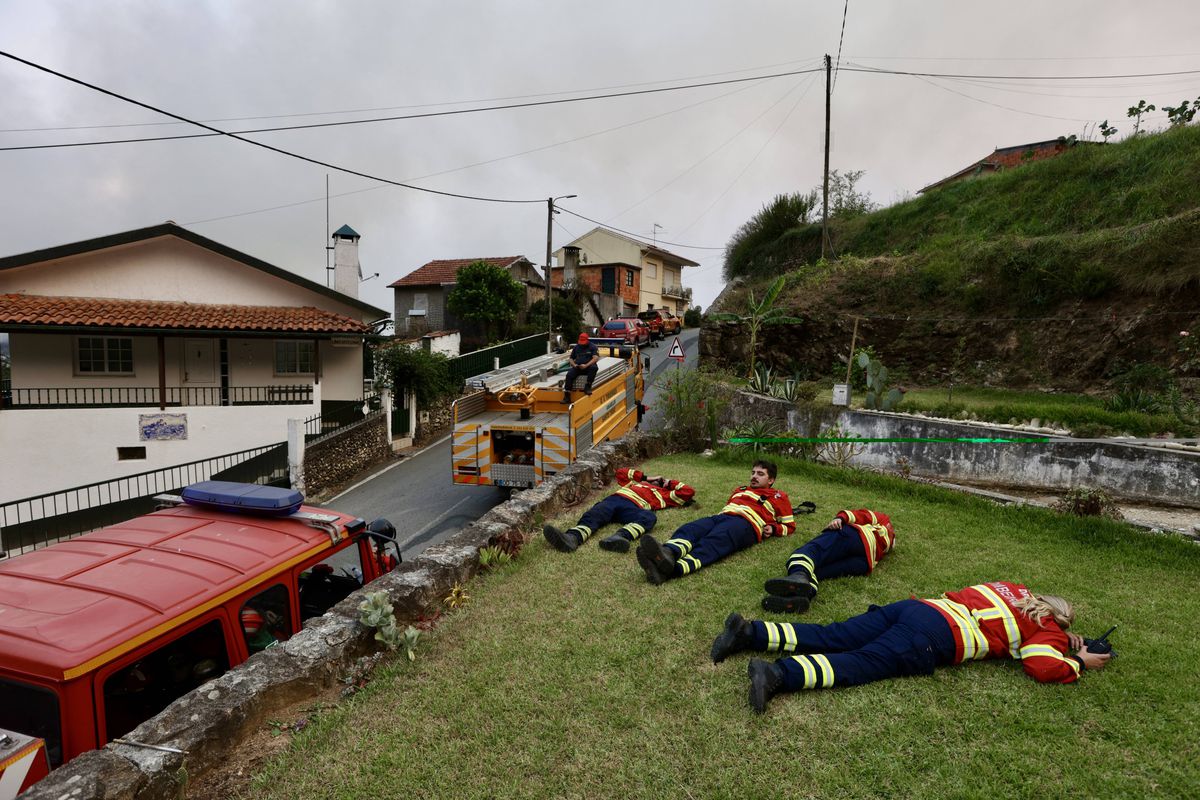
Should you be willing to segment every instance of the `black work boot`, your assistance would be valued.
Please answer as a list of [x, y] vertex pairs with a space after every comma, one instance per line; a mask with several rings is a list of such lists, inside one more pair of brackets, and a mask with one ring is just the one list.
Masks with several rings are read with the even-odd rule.
[[764, 587], [768, 594], [780, 597], [802, 596], [809, 598], [815, 594], [815, 590], [807, 573], [802, 570], [783, 577], [773, 578], [766, 581]]
[[748, 673], [750, 680], [749, 700], [750, 704], [757, 713], [763, 713], [769, 700], [777, 693], [783, 684], [784, 677], [781, 668], [775, 663], [763, 659], [753, 658], [748, 665]]
[[636, 553], [638, 562], [644, 571], [649, 582], [656, 585], [661, 585], [674, 577], [675, 559], [671, 553], [650, 535], [644, 535], [639, 541]]
[[803, 595], [786, 596], [768, 595], [761, 600], [762, 608], [766, 611], [774, 613], [793, 613], [798, 614], [806, 612], [809, 608], [811, 603], [811, 598]]
[[729, 655], [749, 649], [754, 642], [752, 623], [734, 611], [726, 618], [723, 632], [716, 637], [711, 648], [711, 658], [714, 663], [720, 663]]
[[617, 532], [601, 540], [597, 545], [602, 549], [613, 552], [626, 553], [628, 552], [632, 543], [632, 538], [622, 530]]
[[543, 533], [547, 541], [556, 549], [562, 552], [569, 553], [574, 552], [580, 545], [582, 541], [577, 532], [570, 530], [563, 532], [551, 525], [545, 525], [543, 529]]

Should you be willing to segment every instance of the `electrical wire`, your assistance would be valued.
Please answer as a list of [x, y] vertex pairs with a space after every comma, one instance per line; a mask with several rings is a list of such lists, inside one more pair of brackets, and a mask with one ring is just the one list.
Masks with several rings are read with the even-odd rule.
[[[625, 84], [561, 91], [430, 103], [331, 111], [297, 112], [286, 114], [229, 117], [201, 120], [206, 123], [240, 122], [262, 119], [280, 119], [315, 116], [366, 113], [480, 103], [491, 103], [542, 97], [552, 97], [561, 95], [605, 91], [680, 81], [722, 76], [792, 65], [814, 63], [819, 59], [809, 58], [720, 72]], [[147, 127], [168, 126], [184, 124], [176, 121], [162, 121], [158, 122], [97, 124], [90, 125], [0, 129], [0, 133], [33, 132], [46, 132], [131, 127]]]
[[373, 175], [299, 154], [241, 136], [235, 133], [226, 132], [126, 96], [13, 55], [1, 50], [0, 55], [28, 66], [117, 99], [214, 132], [209, 135], [221, 135], [285, 156], [345, 173], [421, 192], [476, 201], [512, 204], [529, 204], [546, 202], [541, 199], [494, 198], [456, 193], [422, 187]]
[[859, 65], [855, 68], [847, 67], [849, 72], [917, 76], [940, 78], [968, 78], [998, 80], [1028, 80], [1032, 81], [1049, 80], [1102, 80], [1163, 77], [1200, 74], [1200, 69], [1165, 72], [1112, 75], [1064, 76], [1020, 75], [987, 75], [923, 72], [874, 68]]
[[[213, 132], [203, 133], [80, 142], [68, 142], [0, 147], [0, 151], [37, 150], [207, 138], [215, 136], [237, 137], [247, 134], [315, 129], [460, 115], [494, 111], [559, 105], [578, 102], [636, 96], [765, 80], [820, 71], [816, 68], [796, 70], [771, 74], [650, 89], [636, 90], [553, 100], [549, 100], [386, 117], [250, 129], [234, 131], [222, 131], [206, 124], [163, 111], [55, 71], [0, 50], [0, 55], [65, 79], [203, 128]], [[255, 142], [258, 146], [268, 146]]]
[[842, 23], [836, 62], [834, 67], [830, 93], [836, 88], [836, 85], [841, 56], [848, 9], [848, 0], [845, 0]]

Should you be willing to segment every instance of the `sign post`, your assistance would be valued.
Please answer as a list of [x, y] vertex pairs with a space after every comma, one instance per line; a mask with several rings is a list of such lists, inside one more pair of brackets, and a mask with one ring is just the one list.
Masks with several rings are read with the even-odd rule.
[[667, 357], [677, 361], [677, 368], [682, 366], [685, 359], [685, 354], [678, 336], [675, 336]]

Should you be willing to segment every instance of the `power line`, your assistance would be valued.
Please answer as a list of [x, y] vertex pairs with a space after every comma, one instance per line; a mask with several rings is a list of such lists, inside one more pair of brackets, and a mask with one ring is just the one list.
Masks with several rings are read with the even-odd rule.
[[[766, 80], [816, 72], [817, 68], [796, 70], [771, 74], [706, 82], [561, 99], [537, 101], [386, 117], [250, 129], [228, 132], [157, 109], [54, 71], [0, 50], [1, 55], [63, 78], [200, 127], [213, 132], [167, 136], [0, 147], [0, 151], [36, 150], [206, 138], [214, 136], [230, 136], [235, 138], [245, 134], [303, 130], [460, 115], [484, 112], [558, 105], [578, 102], [653, 94], [690, 89]], [[259, 146], [268, 147], [255, 141]]]
[[221, 135], [292, 158], [360, 177], [431, 194], [479, 201], [515, 204], [526, 204], [541, 203], [545, 200], [526, 200], [503, 198], [494, 198], [462, 194], [439, 190], [431, 189], [376, 176], [299, 154], [243, 137], [235, 133], [226, 132], [134, 99], [104, 88], [64, 74], [1, 50], [0, 55], [28, 66], [117, 99], [214, 132], [210, 135]]
[[[328, 111], [300, 112], [285, 114], [230, 117], [201, 120], [206, 123], [238, 122], [261, 119], [279, 119], [312, 116], [329, 116], [343, 114], [372, 113], [398, 110], [478, 103], [489, 103], [590, 92], [605, 91], [666, 83], [675, 81], [699, 79], [815, 62], [816, 58], [809, 58], [720, 72], [625, 84], [596, 87], [581, 89], [466, 100], [456, 100], [431, 103]], [[0, 129], [0, 133], [35, 132], [44, 132], [132, 127], [155, 127], [183, 124], [175, 121], [160, 121], [158, 122], [98, 124], [89, 125]]]
[[1182, 53], [1180, 54], [1166, 54], [1111, 56], [1043, 57], [985, 57], [981, 56], [959, 57], [892, 56], [850, 56], [854, 58], [874, 60], [948, 61], [1084, 61], [1097, 60], [1110, 61], [1169, 58], [1193, 57], [1200, 56], [1200, 53]]
[[834, 69], [832, 88], [836, 87], [837, 76], [840, 65], [840, 60], [844, 38], [845, 27], [848, 10], [848, 0], [845, 0], [842, 23], [836, 62]]
[[[565, 208], [559, 207], [562, 211], [571, 215], [592, 223], [598, 226], [624, 235], [633, 238], [644, 241], [649, 237], [609, 225]], [[680, 248], [702, 250], [724, 250], [724, 247], [699, 246], [665, 241], [661, 241], [656, 243]], [[651, 244], [657, 246], [652, 241]]]
[[[731, 91], [681, 106], [671, 110], [553, 143], [461, 166], [407, 179], [409, 181], [423, 180], [494, 163], [505, 160], [551, 149], [638, 125], [723, 99], [754, 87], [750, 86], [739, 86]], [[265, 208], [231, 214], [183, 223], [189, 225], [202, 224], [289, 208], [316, 202], [322, 202], [327, 198], [321, 197], [277, 205]], [[372, 186], [366, 188], [335, 194], [330, 197], [343, 197], [377, 190], [386, 187], [380, 186]]]
[[866, 73], [917, 76], [940, 78], [967, 78], [997, 80], [1103, 80], [1160, 77], [1200, 74], [1200, 70], [1189, 70], [1166, 72], [1113, 75], [1089, 75], [1083, 76], [1001, 75], [953, 74], [944, 73], [922, 72], [873, 68], [861, 65], [857, 68], [847, 67], [848, 71]]
[[919, 80], [949, 93], [980, 103], [1016, 113], [1051, 119], [1076, 122], [1094, 122], [1094, 119], [1073, 118], [1046, 114], [1019, 109], [972, 96], [963, 92], [942, 85], [932, 80], [927, 79], [918, 75], [913, 75]]

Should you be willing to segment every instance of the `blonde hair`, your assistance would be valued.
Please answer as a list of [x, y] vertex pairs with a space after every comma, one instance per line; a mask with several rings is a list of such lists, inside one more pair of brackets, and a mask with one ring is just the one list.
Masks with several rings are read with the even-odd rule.
[[1031, 595], [1018, 601], [1013, 605], [1016, 609], [1043, 628], [1045, 618], [1050, 615], [1062, 630], [1068, 630], [1074, 619], [1074, 609], [1070, 602], [1061, 597], [1053, 595]]

